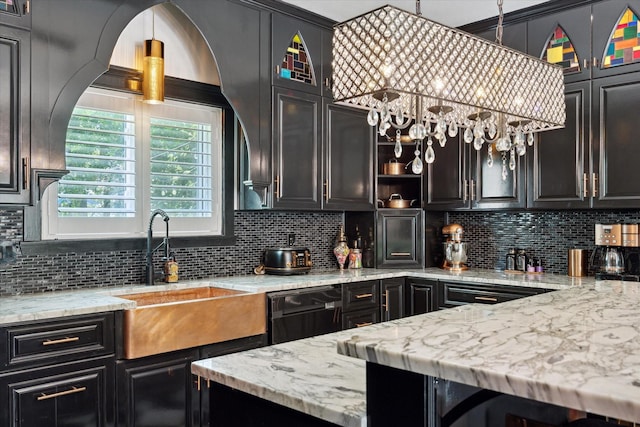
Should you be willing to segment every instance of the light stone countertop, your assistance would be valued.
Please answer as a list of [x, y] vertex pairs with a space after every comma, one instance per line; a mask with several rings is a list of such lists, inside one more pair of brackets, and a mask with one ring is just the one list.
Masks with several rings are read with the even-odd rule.
[[262, 275], [233, 276], [181, 282], [174, 284], [160, 284], [152, 287], [141, 285], [137, 286], [92, 288], [66, 291], [57, 291], [4, 297], [0, 297], [0, 325], [50, 319], [60, 317], [135, 308], [135, 302], [118, 297], [119, 295], [175, 289], [212, 286], [254, 293], [262, 293], [319, 286], [398, 277], [412, 277], [482, 283], [487, 283], [553, 289], [562, 289], [579, 286], [595, 282], [594, 277], [574, 278], [562, 275], [544, 274], [539, 275], [525, 274], [509, 274], [499, 271], [471, 269], [463, 272], [451, 272], [435, 268], [421, 269], [374, 269], [317, 271], [309, 274], [288, 276]]
[[590, 285], [537, 295], [492, 306], [474, 304], [402, 319], [358, 329], [347, 338], [338, 337], [338, 353], [383, 365], [558, 405], [640, 423], [640, 284], [631, 282], [605, 281]]

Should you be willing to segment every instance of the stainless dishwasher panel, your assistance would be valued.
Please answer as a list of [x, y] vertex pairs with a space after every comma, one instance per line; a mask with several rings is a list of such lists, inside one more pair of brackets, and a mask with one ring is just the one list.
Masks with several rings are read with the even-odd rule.
[[269, 293], [269, 312], [270, 316], [269, 333], [270, 344], [275, 344], [338, 331], [341, 329], [342, 315], [341, 285], [335, 285], [288, 291]]

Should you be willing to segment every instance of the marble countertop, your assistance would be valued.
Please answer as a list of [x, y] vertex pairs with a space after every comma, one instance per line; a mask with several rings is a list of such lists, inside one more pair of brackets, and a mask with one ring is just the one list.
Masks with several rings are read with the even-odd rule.
[[350, 334], [343, 331], [337, 333], [314, 337], [194, 362], [192, 366], [192, 373], [247, 393], [345, 427], [366, 427], [366, 409], [365, 362], [354, 358], [339, 355], [336, 351], [336, 343], [338, 338], [348, 338]]
[[543, 274], [539, 275], [523, 274], [510, 274], [498, 271], [472, 269], [462, 272], [452, 272], [434, 268], [425, 269], [385, 269], [335, 270], [313, 272], [309, 274], [288, 276], [264, 275], [232, 276], [190, 281], [183, 281], [176, 284], [162, 284], [151, 287], [142, 285], [136, 286], [91, 288], [68, 291], [60, 291], [4, 297], [0, 297], [0, 325], [18, 322], [26, 322], [68, 316], [134, 308], [136, 303], [118, 296], [129, 294], [174, 289], [213, 286], [255, 293], [262, 293], [327, 285], [408, 276], [421, 278], [497, 284], [555, 289], [562, 289], [582, 286], [596, 281], [591, 277], [575, 278], [562, 275]]
[[370, 326], [353, 331], [350, 337], [338, 337], [338, 353], [375, 363], [532, 399], [640, 423], [640, 284], [629, 282], [606, 281], [538, 295], [493, 306], [473, 304]]

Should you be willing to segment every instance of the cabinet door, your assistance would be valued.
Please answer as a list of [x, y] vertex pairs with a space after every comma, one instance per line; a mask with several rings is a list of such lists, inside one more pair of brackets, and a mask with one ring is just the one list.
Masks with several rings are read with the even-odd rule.
[[[522, 22], [517, 24], [504, 25], [503, 27], [502, 44], [513, 49], [523, 52], [527, 52], [527, 34], [528, 22]], [[495, 29], [490, 30], [479, 33], [477, 35], [490, 41], [495, 43], [497, 36]]]
[[588, 208], [590, 201], [588, 194], [589, 188], [585, 184], [588, 179], [589, 167], [589, 154], [588, 150], [590, 117], [590, 81], [566, 85], [565, 96], [567, 116], [564, 128], [541, 132], [537, 134], [533, 149], [528, 150], [527, 207], [558, 209]]
[[27, 31], [3, 27], [0, 30], [0, 154], [0, 204], [9, 203], [28, 204], [30, 200], [29, 192], [30, 130], [30, 68], [29, 35]]
[[320, 209], [321, 205], [320, 194], [320, 170], [322, 166], [320, 162], [321, 120], [321, 97], [305, 93], [278, 88], [274, 88], [274, 132], [273, 143], [275, 180], [274, 178], [273, 208], [312, 209]]
[[[528, 53], [532, 56], [550, 61], [564, 67], [565, 71], [565, 82], [570, 83], [589, 79], [591, 74], [591, 67], [590, 62], [592, 58], [591, 49], [591, 5], [577, 7], [537, 18], [530, 21], [528, 27]], [[573, 63], [571, 56], [571, 48], [577, 59], [577, 64]]]
[[0, 11], [0, 24], [8, 24], [21, 27], [27, 29], [31, 27], [31, 16], [29, 8], [29, 0], [13, 0], [7, 1], [2, 1], [3, 7]]
[[473, 209], [495, 209], [520, 208], [526, 206], [526, 189], [525, 185], [526, 175], [526, 164], [524, 156], [516, 156], [516, 167], [513, 171], [509, 169], [508, 165], [510, 154], [506, 152], [505, 159], [507, 170], [506, 179], [502, 178], [503, 163], [502, 154], [492, 149], [493, 164], [489, 165], [488, 160], [488, 145], [485, 143], [480, 150], [475, 150], [472, 145], [467, 146], [474, 160], [470, 183], [469, 195]]
[[407, 286], [406, 315], [410, 316], [434, 311], [438, 309], [437, 298], [437, 281], [424, 279], [406, 278]]
[[4, 426], [18, 427], [67, 426], [86, 426], [105, 427], [114, 425], [113, 405], [113, 357], [92, 360], [91, 362], [82, 362], [17, 372], [0, 378], [0, 398], [5, 406], [0, 413], [0, 424]]
[[[273, 85], [311, 93], [318, 95], [322, 95], [323, 33], [322, 28], [308, 22], [277, 13], [272, 13], [272, 45]], [[283, 61], [288, 63], [283, 67]]]
[[377, 268], [394, 267], [422, 267], [423, 263], [424, 244], [423, 221], [423, 210], [411, 209], [380, 209], [377, 213], [377, 224], [376, 228], [377, 238], [376, 252]]
[[455, 138], [448, 138], [444, 148], [438, 145], [434, 148], [435, 154], [435, 162], [425, 166], [426, 181], [424, 185], [425, 197], [424, 195], [425, 205], [429, 210], [447, 210], [466, 209], [470, 208], [469, 187], [469, 168], [468, 145], [463, 142], [461, 134]]
[[322, 29], [322, 53], [321, 62], [322, 79], [321, 83], [322, 89], [322, 96], [333, 99], [332, 88], [332, 51], [333, 45], [332, 43], [333, 31]]
[[[597, 62], [592, 71], [592, 77], [596, 78], [633, 72], [640, 71], [640, 55], [636, 49], [638, 45], [637, 30], [638, 18], [640, 18], [640, 0], [607, 0], [594, 3], [592, 7], [592, 27], [593, 55]], [[608, 67], [603, 64], [605, 53], [614, 55], [622, 64]], [[616, 45], [610, 45], [612, 35], [616, 38], [620, 39], [620, 43]], [[636, 16], [623, 15], [629, 7]], [[618, 24], [629, 29], [618, 28]], [[632, 19], [627, 22], [628, 17]], [[613, 34], [615, 29], [617, 33]]]
[[198, 350], [189, 350], [134, 360], [122, 361], [117, 361], [117, 376], [116, 383], [117, 387], [118, 425], [128, 427], [195, 426], [199, 425], [199, 398], [197, 388], [197, 382], [191, 374], [191, 362], [198, 359]]
[[326, 135], [324, 143], [326, 164], [325, 169], [325, 177], [323, 185], [323, 208], [337, 210], [371, 210], [375, 208], [373, 196], [374, 192], [373, 178], [374, 154], [374, 130], [366, 121], [367, 111], [330, 104], [325, 100], [325, 117]]
[[640, 73], [627, 74], [593, 80], [593, 98], [592, 121], [593, 129], [592, 152], [594, 156], [592, 166], [597, 177], [596, 193], [591, 206], [598, 208], [610, 207], [615, 208], [640, 208], [640, 169], [637, 164], [640, 157], [640, 144], [638, 144], [638, 127], [640, 117], [638, 113], [638, 105], [640, 105]]
[[382, 321], [387, 321], [401, 318], [405, 316], [405, 293], [404, 295], [405, 282], [405, 278], [396, 278], [392, 279], [384, 279], [380, 281], [381, 302], [380, 311], [380, 317]]

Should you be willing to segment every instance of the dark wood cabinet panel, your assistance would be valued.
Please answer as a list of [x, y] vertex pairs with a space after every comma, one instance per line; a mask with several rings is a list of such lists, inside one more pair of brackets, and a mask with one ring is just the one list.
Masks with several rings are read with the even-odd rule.
[[135, 427], [186, 426], [199, 426], [199, 408], [200, 404], [197, 387], [197, 380], [191, 373], [191, 362], [198, 359], [198, 350], [194, 349], [140, 359], [117, 362], [117, 372], [118, 426]]
[[377, 268], [398, 267], [422, 267], [424, 254], [424, 224], [423, 211], [419, 209], [379, 209], [376, 214], [377, 219], [376, 230], [376, 264]]
[[449, 138], [445, 147], [435, 147], [435, 162], [425, 166], [424, 200], [426, 208], [430, 210], [452, 210], [470, 207], [468, 188], [469, 161], [470, 162], [468, 147], [460, 137], [456, 138]]
[[537, 134], [533, 149], [528, 153], [527, 206], [537, 208], [561, 209], [566, 208], [588, 208], [590, 203], [589, 189], [589, 155], [590, 97], [590, 81], [567, 84], [565, 94], [567, 117], [564, 128], [541, 132]]
[[381, 321], [387, 321], [401, 318], [405, 316], [405, 278], [394, 278], [392, 279], [384, 279], [380, 280], [380, 297], [381, 301], [380, 306], [380, 315]]
[[488, 146], [485, 142], [481, 150], [476, 150], [469, 144], [469, 149], [474, 160], [472, 164], [472, 173], [469, 178], [471, 206], [474, 209], [490, 209], [521, 208], [526, 206], [526, 164], [524, 156], [516, 156], [516, 170], [510, 170], [508, 165], [510, 157], [510, 153], [505, 153], [506, 171], [506, 176], [503, 180], [503, 162], [502, 153], [492, 150], [493, 163], [489, 166], [488, 159]]
[[438, 310], [437, 296], [438, 282], [435, 280], [408, 278], [406, 280], [407, 289], [406, 308], [406, 315], [410, 316]]
[[114, 361], [112, 356], [68, 364], [64, 364], [16, 372], [9, 375], [0, 376], [0, 399], [5, 407], [0, 413], [0, 424], [4, 426], [19, 427], [64, 426], [81, 426], [110, 427], [114, 426], [114, 404], [113, 379]]
[[[522, 52], [527, 52], [528, 40], [527, 36], [528, 22], [520, 22], [520, 23], [505, 25], [503, 26], [502, 43], [503, 45]], [[477, 35], [490, 41], [495, 42], [497, 38], [496, 30], [494, 29], [489, 30], [478, 33]]]
[[640, 157], [640, 146], [637, 142], [637, 128], [640, 118], [638, 107], [640, 103], [640, 72], [593, 80], [593, 112], [592, 121], [593, 129], [592, 152], [594, 156], [592, 166], [597, 174], [596, 192], [591, 206], [598, 208], [610, 207], [615, 208], [640, 208], [640, 170], [637, 166], [637, 161]]
[[373, 172], [374, 158], [374, 130], [366, 121], [367, 111], [331, 104], [325, 98], [324, 107], [324, 125], [326, 130], [324, 144], [324, 157], [323, 209], [334, 210], [371, 210], [375, 208], [374, 197]]
[[12, 0], [14, 1], [3, 2], [8, 4], [0, 12], [0, 24], [7, 24], [28, 29], [31, 25], [31, 21], [30, 4], [29, 0]]
[[273, 102], [274, 108], [274, 135], [273, 139], [274, 169], [274, 175], [273, 208], [321, 209], [320, 189], [321, 117], [321, 96], [279, 88], [274, 88]]
[[342, 325], [343, 329], [348, 329], [361, 327], [368, 326], [380, 322], [380, 316], [378, 307], [371, 308], [353, 312], [347, 313], [343, 313], [342, 318]]
[[30, 35], [28, 31], [1, 26], [0, 31], [0, 154], [0, 204], [29, 204], [30, 200], [29, 188], [30, 136]]
[[590, 62], [592, 58], [591, 49], [591, 5], [586, 5], [555, 13], [531, 20], [528, 26], [528, 54], [538, 58], [542, 58], [548, 43], [556, 28], [560, 26], [573, 45], [579, 64], [579, 70], [565, 73], [565, 83], [587, 80], [591, 77], [591, 66]]
[[547, 292], [547, 289], [485, 284], [474, 284], [440, 281], [439, 284], [439, 290], [440, 294], [438, 299], [440, 308], [448, 308], [466, 304], [474, 303], [493, 304], [512, 300]]

